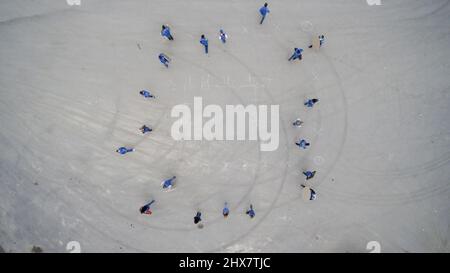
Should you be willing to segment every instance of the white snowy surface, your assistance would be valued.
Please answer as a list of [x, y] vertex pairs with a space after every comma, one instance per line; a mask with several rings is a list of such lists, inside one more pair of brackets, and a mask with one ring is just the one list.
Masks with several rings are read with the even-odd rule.
[[[450, 0], [382, 0], [382, 6], [369, 6], [365, 0], [289, 0], [269, 1], [270, 14], [260, 26], [258, 10], [265, 1], [211, 0], [82, 0], [80, 6], [68, 6], [65, 0], [0, 0], [0, 145], [0, 249], [6, 252], [29, 252], [34, 245], [46, 252], [67, 252], [66, 243], [78, 240], [82, 252], [365, 252], [368, 241], [379, 241], [382, 252], [449, 252], [450, 222]], [[205, 104], [280, 104], [280, 146], [276, 152], [260, 152], [258, 141], [173, 141], [169, 130], [175, 119], [170, 117], [170, 109], [177, 104], [193, 105], [193, 96], [202, 96]], [[304, 202], [299, 184], [304, 183], [303, 168], [315, 169], [318, 173], [309, 184], [319, 195], [314, 202]], [[325, 34], [325, 47], [318, 52], [307, 48], [313, 35]], [[162, 193], [160, 182], [173, 175], [177, 176], [176, 191]], [[303, 61], [287, 62], [294, 46], [305, 48]], [[151, 216], [140, 215], [138, 208], [152, 198], [156, 199]], [[171, 26], [175, 41], [169, 42], [159, 35], [163, 22]], [[202, 210], [204, 229], [198, 229], [192, 222], [197, 208]], [[202, 33], [210, 40], [210, 53], [207, 57], [198, 41]], [[312, 142], [309, 150], [301, 150], [293, 144], [300, 136]], [[161, 51], [173, 58], [168, 70], [156, 58]], [[321, 100], [313, 109], [304, 109], [303, 100], [316, 96]], [[148, 88], [157, 96], [156, 100], [144, 100], [137, 92]], [[121, 156], [114, 151], [121, 146], [135, 146], [136, 152]], [[230, 36], [227, 44], [223, 46], [217, 38], [220, 27]], [[154, 132], [143, 136], [138, 129], [143, 124], [154, 126]], [[221, 213], [224, 200], [230, 204], [230, 216], [224, 220]], [[257, 216], [251, 220], [244, 212], [252, 202]], [[306, 122], [301, 129], [290, 126], [297, 117]]]

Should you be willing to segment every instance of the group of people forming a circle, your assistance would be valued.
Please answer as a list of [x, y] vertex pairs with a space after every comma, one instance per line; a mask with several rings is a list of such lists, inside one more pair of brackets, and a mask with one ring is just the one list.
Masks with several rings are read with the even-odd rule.
[[[170, 41], [174, 41], [169, 25], [162, 25], [161, 36]], [[316, 200], [316, 192], [311, 188], [302, 184], [300, 184], [309, 200]], [[176, 176], [174, 176], [161, 183], [163, 189], [169, 191], [173, 189], [174, 183]], [[320, 35], [313, 38], [315, 39], [309, 48], [320, 48], [324, 43], [324, 35]], [[303, 48], [294, 48], [294, 52], [288, 61], [298, 60], [302, 60]], [[152, 200], [140, 208], [140, 213], [149, 215], [152, 214], [151, 206], [156, 200]], [[261, 17], [260, 23], [261, 25], [269, 12], [268, 5], [266, 2], [259, 10]], [[160, 53], [158, 57], [161, 63], [168, 69], [171, 59], [166, 54]], [[208, 40], [203, 33], [200, 38], [200, 44], [204, 46], [205, 54], [208, 54]], [[127, 153], [135, 151], [135, 149], [131, 147], [120, 147], [115, 151], [123, 155]], [[307, 107], [312, 108], [320, 100], [316, 98], [305, 100], [304, 105]], [[299, 141], [294, 143], [301, 149], [306, 149], [310, 144], [304, 139], [299, 139]], [[219, 38], [222, 43], [225, 44], [228, 38], [228, 36], [223, 29], [219, 29]], [[316, 172], [315, 170], [304, 170], [303, 173], [307, 180], [311, 179], [315, 176]], [[153, 99], [156, 97], [147, 90], [141, 90], [140, 93], [144, 98]], [[249, 207], [245, 212], [251, 218], [255, 217], [256, 213], [251, 203]], [[144, 134], [150, 133], [154, 130], [144, 124], [139, 130]], [[227, 203], [225, 201], [222, 213], [225, 218], [229, 215], [230, 211]], [[201, 211], [197, 211], [194, 217], [194, 223], [197, 224], [201, 222]], [[292, 125], [296, 127], [301, 127], [304, 122], [300, 119], [296, 119]], [[203, 227], [202, 225], [198, 227]]]

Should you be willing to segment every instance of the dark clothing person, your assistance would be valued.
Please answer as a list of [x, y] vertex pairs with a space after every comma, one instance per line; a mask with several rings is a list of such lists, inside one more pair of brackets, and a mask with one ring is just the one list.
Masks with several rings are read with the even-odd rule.
[[201, 221], [201, 213], [199, 212], [197, 212], [195, 217], [194, 218], [194, 223], [197, 224]]

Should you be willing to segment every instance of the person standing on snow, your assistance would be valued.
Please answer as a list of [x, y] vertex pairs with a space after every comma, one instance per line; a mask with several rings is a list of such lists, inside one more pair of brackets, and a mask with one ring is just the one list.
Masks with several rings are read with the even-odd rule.
[[149, 91], [145, 90], [142, 90], [138, 93], [141, 95], [145, 97], [146, 98], [155, 98]]
[[300, 119], [296, 119], [292, 124], [293, 124], [293, 126], [297, 127], [301, 127], [302, 126], [304, 122]]
[[205, 50], [205, 53], [208, 54], [208, 39], [206, 39], [204, 34], [201, 35], [200, 43], [204, 46]]
[[123, 155], [127, 153], [135, 151], [135, 149], [133, 148], [120, 147], [120, 148], [115, 151]]
[[149, 215], [152, 214], [152, 210], [151, 212], [150, 207], [155, 201], [156, 200], [152, 200], [152, 201], [146, 204], [140, 208], [140, 212], [141, 214], [145, 214]]
[[168, 189], [168, 190], [172, 188], [173, 186], [173, 182], [176, 178], [176, 176], [173, 176], [173, 177], [164, 181], [163, 180], [162, 186], [163, 184], [163, 189]]
[[147, 125], [143, 125], [140, 129], [140, 131], [144, 134], [152, 131], [152, 130], [151, 128], [146, 126]]
[[[318, 36], [319, 40], [319, 48], [322, 47], [323, 43], [324, 45], [324, 39], [325, 41], [324, 35], [320, 35]], [[313, 46], [314, 45], [310, 45], [309, 48], [312, 48]]]
[[313, 98], [314, 99], [310, 99], [305, 102], [304, 105], [308, 107], [313, 107], [315, 103], [316, 103], [320, 100], [319, 99]]
[[301, 139], [303, 140], [299, 140], [301, 141], [294, 143], [301, 148], [306, 149], [308, 145], [309, 147], [310, 145], [311, 144], [305, 141], [307, 140]]
[[219, 39], [223, 42], [221, 43], [226, 43], [226, 41], [228, 37], [226, 33], [221, 29], [220, 28], [219, 35]]
[[162, 25], [161, 35], [165, 38], [167, 38], [169, 40], [174, 40], [173, 36], [171, 34], [169, 26], [165, 25]]
[[259, 11], [262, 17], [260, 23], [261, 24], [262, 24], [267, 14], [270, 12], [268, 8], [267, 9], [268, 4], [266, 2], [263, 7], [261, 7]]
[[246, 211], [246, 214], [250, 216], [250, 218], [253, 218], [255, 216], [255, 212], [251, 203], [250, 206], [249, 210]]
[[[310, 192], [310, 196], [309, 200], [311, 200], [311, 201], [316, 199], [318, 197], [316, 197], [317, 195], [315, 191], [311, 188], [309, 188]], [[301, 184], [301, 187], [304, 188], [305, 188], [305, 185]]]
[[306, 180], [312, 179], [315, 175], [316, 173], [316, 171], [305, 171], [302, 173], [306, 176]]
[[303, 49], [299, 48], [294, 48], [294, 52], [292, 56], [289, 59], [289, 61], [297, 59], [301, 60], [302, 59], [302, 55]]
[[225, 202], [223, 210], [223, 214], [224, 218], [228, 217], [229, 213], [229, 210], [227, 202]]
[[167, 69], [169, 66], [170, 58], [166, 55], [164, 53], [160, 53], [158, 57], [161, 63], [166, 66]]
[[201, 212], [197, 211], [196, 216], [194, 218], [194, 224], [198, 224], [201, 220]]

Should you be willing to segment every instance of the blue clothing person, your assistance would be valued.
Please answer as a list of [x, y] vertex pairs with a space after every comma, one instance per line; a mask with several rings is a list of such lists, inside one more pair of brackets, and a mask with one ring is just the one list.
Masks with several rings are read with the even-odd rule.
[[146, 204], [140, 208], [140, 213], [143, 214], [148, 214], [148, 215], [152, 214], [152, 210], [151, 212], [150, 207], [155, 201], [156, 200], [152, 200], [152, 201]]
[[146, 98], [154, 98], [154, 97], [149, 91], [145, 90], [141, 90], [139, 93]]
[[259, 11], [262, 17], [260, 23], [261, 24], [262, 24], [267, 14], [270, 12], [268, 8], [267, 9], [268, 4], [266, 2], [263, 7], [261, 7]]
[[164, 25], [162, 25], [161, 35], [169, 40], [174, 40], [172, 34], [171, 36], [170, 28], [168, 26]]
[[226, 43], [226, 39], [228, 38], [227, 34], [221, 29], [220, 28], [219, 35], [219, 39], [224, 43]]
[[147, 133], [152, 131], [152, 130], [151, 128], [146, 126], [147, 125], [143, 125], [140, 129], [143, 134]]
[[299, 140], [301, 141], [294, 143], [301, 148], [306, 149], [308, 145], [309, 147], [310, 145], [311, 144], [305, 141], [307, 140], [301, 139], [303, 140]]
[[315, 103], [316, 103], [320, 100], [315, 98], [314, 99], [310, 99], [305, 102], [304, 105], [308, 107], [313, 107]]
[[315, 175], [316, 171], [306, 171], [302, 173], [306, 176], [306, 180], [312, 179]]
[[205, 53], [208, 54], [208, 41], [205, 37], [205, 35], [201, 35], [200, 43], [204, 46], [205, 50]]
[[247, 213], [252, 219], [255, 215], [255, 212], [252, 205], [251, 204], [249, 210], [246, 211], [246, 215]]
[[163, 182], [163, 189], [171, 189], [173, 185], [173, 182], [176, 178], [176, 176], [171, 177], [173, 178], [168, 179]]
[[197, 211], [196, 216], [194, 218], [194, 224], [198, 224], [201, 220], [201, 212]]
[[223, 216], [226, 218], [229, 214], [229, 210], [227, 202], [225, 202], [223, 210]]
[[123, 155], [129, 152], [133, 152], [134, 150], [134, 148], [131, 148], [121, 147], [115, 151]]
[[166, 66], [167, 69], [169, 66], [170, 58], [166, 55], [164, 53], [160, 53], [158, 57], [161, 63]]
[[303, 49], [299, 48], [294, 48], [294, 52], [292, 56], [289, 59], [289, 61], [297, 59], [301, 60], [302, 59], [302, 55]]

